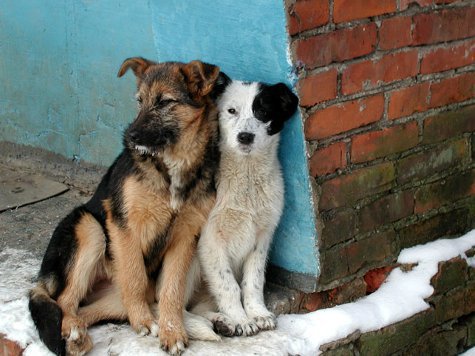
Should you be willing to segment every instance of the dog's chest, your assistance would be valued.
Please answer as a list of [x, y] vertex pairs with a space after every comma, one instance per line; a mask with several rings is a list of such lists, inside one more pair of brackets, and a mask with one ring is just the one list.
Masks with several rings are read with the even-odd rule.
[[279, 166], [267, 165], [260, 165], [259, 163], [249, 162], [239, 164], [231, 161], [222, 163], [218, 178], [218, 196], [226, 202], [225, 204], [228, 208], [246, 211], [257, 218], [262, 219], [269, 215], [279, 214], [283, 203], [283, 181], [281, 175]]

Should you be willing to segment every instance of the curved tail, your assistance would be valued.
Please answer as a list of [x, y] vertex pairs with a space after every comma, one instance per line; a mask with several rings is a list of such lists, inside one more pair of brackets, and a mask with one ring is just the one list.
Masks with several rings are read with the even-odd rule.
[[29, 309], [35, 325], [38, 330], [40, 338], [47, 347], [51, 351], [57, 355], [66, 355], [65, 341], [61, 335], [61, 330], [63, 313], [59, 305], [52, 299], [44, 285], [40, 283], [29, 292]]

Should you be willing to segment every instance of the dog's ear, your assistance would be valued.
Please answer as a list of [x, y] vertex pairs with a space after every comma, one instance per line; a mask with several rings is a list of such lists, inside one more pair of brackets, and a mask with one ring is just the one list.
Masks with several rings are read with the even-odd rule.
[[220, 72], [213, 88], [211, 93], [211, 97], [214, 101], [215, 100], [222, 95], [226, 88], [231, 82], [232, 81], [224, 72]]
[[121, 77], [131, 68], [135, 75], [138, 79], [141, 79], [146, 69], [152, 65], [156, 64], [155, 62], [145, 59], [141, 57], [135, 57], [131, 58], [125, 59], [121, 66], [118, 73], [118, 77]]
[[281, 83], [273, 85], [262, 84], [261, 91], [256, 97], [253, 104], [253, 111], [260, 117], [259, 113], [266, 113], [260, 118], [258, 117], [261, 121], [266, 122], [271, 121], [267, 129], [269, 136], [280, 132], [283, 128], [284, 122], [288, 120], [293, 115], [297, 108], [298, 104], [298, 97], [290, 90], [286, 84]]
[[184, 76], [188, 86], [188, 88], [195, 98], [203, 97], [209, 94], [212, 90], [218, 78], [220, 71], [219, 67], [211, 64], [206, 63], [196, 60], [195, 60], [185, 65], [182, 69], [182, 72]]

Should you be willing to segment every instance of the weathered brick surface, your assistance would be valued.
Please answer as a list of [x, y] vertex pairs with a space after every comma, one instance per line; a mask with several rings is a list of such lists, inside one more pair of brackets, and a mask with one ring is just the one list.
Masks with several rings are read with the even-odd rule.
[[[305, 137], [308, 142], [310, 174], [314, 180], [320, 234], [318, 243], [321, 255], [322, 272], [318, 282], [318, 290], [329, 289], [357, 278], [370, 269], [392, 260], [402, 248], [448, 236], [452, 237], [462, 234], [475, 226], [474, 162], [475, 158], [475, 29], [473, 23], [475, 8], [473, 2], [465, 0], [287, 0], [292, 58], [294, 62], [301, 110], [304, 120]], [[386, 243], [388, 250], [370, 242], [389, 231], [397, 231]], [[354, 341], [347, 341], [347, 349], [363, 355]], [[451, 341], [440, 345], [448, 350], [454, 345]], [[411, 346], [424, 349], [413, 340]], [[402, 348], [397, 351], [402, 354], [411, 348]], [[475, 281], [475, 272], [469, 272], [469, 276]], [[445, 333], [455, 339], [457, 333]]]
[[331, 247], [339, 243], [352, 239], [355, 233], [355, 220], [356, 222], [355, 214], [353, 209], [341, 209], [337, 210], [322, 213], [321, 218], [323, 221], [324, 225], [319, 247], [323, 249]]
[[457, 210], [453, 210], [447, 213], [436, 215], [430, 218], [410, 225], [403, 228], [399, 231], [399, 239], [401, 248], [411, 247], [416, 245], [421, 244], [440, 238], [450, 236], [459, 236], [468, 229], [468, 215], [469, 213], [467, 209], [459, 209]]
[[469, 65], [475, 62], [475, 40], [469, 41], [436, 49], [424, 54], [421, 61], [421, 68], [420, 72], [424, 74], [440, 72]]
[[475, 132], [475, 104], [458, 110], [451, 111], [446, 113], [434, 115], [425, 119], [423, 129], [423, 143], [432, 143], [442, 141], [454, 137], [456, 137], [464, 133]]
[[450, 260], [439, 263], [438, 270], [437, 274], [433, 276], [431, 280], [431, 284], [434, 288], [434, 294], [443, 294], [457, 287], [464, 285], [467, 278], [468, 269], [466, 261], [459, 257], [457, 257]]
[[395, 242], [396, 238], [396, 233], [392, 230], [388, 230], [383, 232], [377, 233], [363, 240], [359, 240], [345, 246], [344, 248], [344, 252], [347, 257], [349, 273], [354, 273], [368, 267], [380, 267], [389, 259], [393, 258], [396, 250]]
[[331, 249], [326, 250], [321, 253], [320, 264], [321, 262], [321, 276], [319, 282], [323, 285], [343, 277], [348, 274], [348, 266], [347, 257], [345, 253], [341, 248], [336, 247]]
[[470, 7], [466, 8], [460, 8], [443, 10], [438, 12], [418, 14], [414, 16], [414, 28], [413, 33], [414, 39], [413, 44], [417, 45], [435, 43], [459, 39], [468, 37], [475, 36], [475, 28], [473, 25], [473, 21], [475, 14], [475, 7]]
[[401, 16], [399, 17], [395, 17], [383, 20], [379, 32], [379, 48], [385, 50], [393, 49], [408, 46], [412, 43], [412, 31], [411, 33], [412, 18], [407, 16]]
[[329, 19], [329, 4], [328, 0], [300, 0], [291, 5], [289, 12], [288, 27], [289, 25], [289, 33], [293, 35], [299, 32], [317, 27], [328, 23]]
[[429, 108], [438, 107], [467, 100], [475, 96], [475, 72], [470, 72], [454, 77], [444, 79], [437, 83], [433, 83], [431, 86], [431, 96], [429, 104]]
[[361, 355], [372, 355], [379, 352], [383, 352], [386, 355], [390, 355], [405, 348], [421, 336], [436, 323], [435, 318], [435, 314], [432, 309], [415, 315], [409, 319], [400, 322], [384, 328], [379, 331], [363, 334], [357, 342]]
[[425, 185], [417, 189], [415, 196], [415, 213], [423, 213], [432, 209], [437, 209], [444, 205], [466, 197], [475, 195], [475, 170], [471, 170], [454, 176], [449, 177], [428, 185]]
[[430, 89], [430, 85], [429, 81], [424, 83], [418, 84], [408, 87], [392, 91], [389, 96], [388, 119], [396, 119], [401, 117], [408, 116], [416, 112], [422, 112], [427, 110], [429, 106], [428, 104]]
[[334, 0], [334, 12], [333, 16], [336, 23], [378, 15], [396, 11], [396, 0]]
[[350, 175], [339, 176], [322, 184], [322, 195], [320, 199], [320, 209], [325, 210], [341, 206], [347, 206], [351, 205], [363, 197], [385, 191], [389, 189], [395, 178], [395, 169], [393, 163], [385, 163], [361, 169], [355, 171]]
[[384, 129], [379, 131], [375, 131], [359, 135], [354, 136], [352, 140], [351, 151], [351, 160], [356, 163], [374, 160], [374, 159], [388, 156], [392, 154], [404, 151], [416, 146], [419, 140], [418, 135], [418, 128], [417, 123], [414, 121], [404, 125], [400, 125]]
[[459, 355], [463, 350], [463, 345], [465, 344], [467, 337], [467, 332], [465, 328], [457, 325], [453, 327], [449, 330], [445, 330], [441, 327], [433, 329], [423, 335], [416, 343], [405, 350], [402, 354], [406, 356], [413, 355]]
[[375, 122], [381, 119], [384, 109], [384, 98], [381, 94], [369, 97], [341, 103], [315, 112], [308, 118], [305, 124], [305, 135], [307, 139], [317, 139], [335, 135]]
[[376, 291], [386, 279], [389, 274], [394, 268], [394, 266], [388, 266], [384, 267], [376, 268], [374, 269], [369, 271], [364, 275], [364, 279], [367, 286], [367, 293], [372, 293]]
[[297, 88], [299, 93], [300, 103], [301, 106], [312, 106], [318, 103], [335, 98], [337, 94], [337, 73], [336, 69], [330, 69], [330, 70], [309, 76], [299, 81]]
[[376, 46], [377, 35], [376, 26], [373, 22], [372, 24], [359, 26], [349, 29], [343, 29], [309, 38], [295, 41], [295, 51], [298, 59], [309, 68], [313, 68], [326, 65], [335, 62], [340, 62], [345, 60], [359, 57], [373, 52]]
[[412, 215], [414, 211], [414, 195], [413, 191], [404, 191], [385, 196], [362, 208], [359, 213], [359, 232], [366, 232], [379, 227]]
[[403, 184], [414, 179], [425, 179], [439, 172], [444, 171], [459, 164], [468, 157], [468, 144], [465, 139], [461, 139], [442, 146], [437, 146], [430, 150], [412, 155], [402, 159], [398, 163], [398, 183]]
[[408, 51], [385, 55], [381, 59], [373, 60], [365, 60], [349, 65], [342, 75], [342, 93], [346, 95], [373, 88], [399, 80], [415, 76], [418, 72], [418, 50], [410, 50]]
[[312, 176], [321, 176], [327, 174], [332, 173], [338, 169], [345, 167], [347, 163], [346, 154], [346, 144], [343, 142], [338, 142], [329, 146], [321, 149], [316, 150], [310, 159], [310, 171]]

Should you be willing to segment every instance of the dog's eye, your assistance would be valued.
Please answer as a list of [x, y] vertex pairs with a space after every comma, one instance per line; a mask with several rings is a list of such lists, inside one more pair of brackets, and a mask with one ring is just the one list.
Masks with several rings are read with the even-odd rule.
[[143, 100], [142, 97], [138, 96], [137, 95], [136, 99], [139, 104], [142, 104]]
[[229, 113], [233, 115], [236, 114], [236, 110], [233, 108], [229, 108], [228, 110], [228, 114]]
[[176, 100], [172, 99], [165, 99], [157, 98], [156, 103], [155, 101], [155, 106], [158, 108], [163, 108], [169, 105], [170, 104], [177, 102]]

